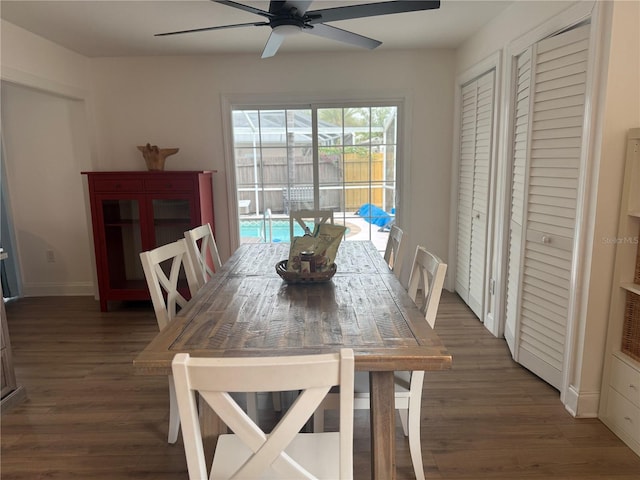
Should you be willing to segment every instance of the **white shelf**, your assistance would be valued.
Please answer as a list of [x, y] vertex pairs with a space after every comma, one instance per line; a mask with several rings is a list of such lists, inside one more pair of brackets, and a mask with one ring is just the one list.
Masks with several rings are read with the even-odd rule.
[[640, 205], [640, 128], [630, 130], [627, 141], [624, 182], [622, 193], [622, 201], [617, 236], [621, 241], [616, 244], [616, 256], [607, 334], [607, 346], [599, 410], [599, 418], [637, 454], [640, 455], [640, 438], [635, 430], [629, 431], [627, 418], [633, 418], [635, 422], [640, 422], [640, 413], [635, 390], [630, 394], [624, 390], [629, 378], [634, 379], [632, 383], [637, 386], [640, 373], [640, 363], [621, 351], [621, 342], [625, 314], [627, 291], [640, 296], [640, 284], [632, 282], [638, 254], [637, 240], [639, 231]]
[[624, 283], [620, 285], [621, 287], [622, 288], [637, 295], [640, 295], [640, 285], [633, 283]]

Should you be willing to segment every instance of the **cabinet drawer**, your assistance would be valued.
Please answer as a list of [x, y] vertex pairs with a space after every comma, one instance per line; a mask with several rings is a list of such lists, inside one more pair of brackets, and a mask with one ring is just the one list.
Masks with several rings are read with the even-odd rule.
[[640, 371], [638, 371], [615, 356], [612, 357], [610, 385], [619, 393], [637, 407], [640, 407]]
[[94, 182], [94, 190], [97, 192], [141, 192], [143, 184], [141, 179], [118, 179], [114, 178], [112, 179], [96, 179]]
[[612, 420], [615, 425], [624, 431], [636, 441], [640, 441], [640, 409], [632, 404], [616, 391], [610, 387], [607, 411], [607, 416]]
[[186, 178], [158, 178], [156, 179], [145, 179], [144, 185], [147, 192], [156, 192], [193, 191], [194, 187], [192, 179]]

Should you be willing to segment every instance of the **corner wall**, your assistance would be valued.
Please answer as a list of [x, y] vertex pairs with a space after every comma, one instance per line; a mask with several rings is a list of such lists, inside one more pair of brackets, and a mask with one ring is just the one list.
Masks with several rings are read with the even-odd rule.
[[90, 295], [94, 293], [94, 278], [82, 178], [79, 171], [90, 169], [92, 164], [90, 125], [90, 104], [88, 74], [89, 60], [2, 20], [0, 27], [1, 42], [2, 118], [2, 129], [8, 190], [12, 212], [13, 227], [15, 232], [17, 258], [11, 259], [19, 270], [22, 281], [22, 293], [27, 296], [52, 295]]

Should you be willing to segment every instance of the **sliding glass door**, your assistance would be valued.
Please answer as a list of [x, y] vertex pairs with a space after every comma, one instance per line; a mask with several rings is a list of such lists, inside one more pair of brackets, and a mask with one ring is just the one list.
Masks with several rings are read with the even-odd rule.
[[382, 250], [386, 244], [389, 229], [395, 220], [397, 189], [396, 176], [398, 105], [309, 107], [302, 108], [235, 108], [232, 112], [233, 144], [240, 236], [240, 243], [290, 241], [288, 217], [290, 211], [302, 209], [325, 209], [334, 211], [334, 221], [347, 226], [346, 240], [371, 239]]

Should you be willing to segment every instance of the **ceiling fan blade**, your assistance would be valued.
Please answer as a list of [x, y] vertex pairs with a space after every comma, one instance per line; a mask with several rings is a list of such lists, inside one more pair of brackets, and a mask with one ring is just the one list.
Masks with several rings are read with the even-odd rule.
[[414, 1], [389, 1], [377, 3], [354, 5], [332, 8], [309, 11], [305, 14], [312, 18], [307, 23], [314, 25], [323, 22], [328, 22], [359, 18], [408, 12], [435, 9], [440, 8], [440, 0], [416, 0]]
[[272, 31], [262, 53], [261, 58], [268, 58], [274, 56], [283, 42], [285, 38], [285, 36], [278, 33], [274, 30]]
[[351, 32], [331, 26], [323, 24], [317, 24], [310, 28], [304, 29], [303, 32], [329, 39], [335, 40], [357, 46], [369, 49], [373, 49], [379, 46], [382, 42]]
[[211, 0], [218, 3], [239, 9], [269, 18], [271, 18], [274, 16], [272, 12], [265, 11], [254, 7], [229, 0]]
[[177, 31], [168, 32], [156, 34], [153, 36], [166, 36], [182, 34], [215, 30], [244, 27], [247, 26], [265, 26], [269, 25], [269, 22], [255, 22], [251, 23], [247, 23], [219, 26], [207, 27], [192, 29]]

